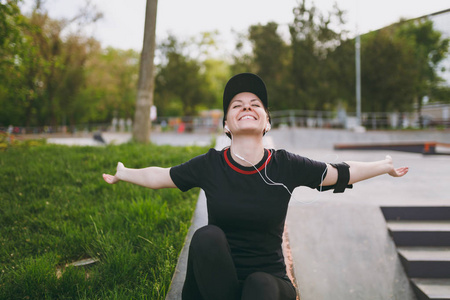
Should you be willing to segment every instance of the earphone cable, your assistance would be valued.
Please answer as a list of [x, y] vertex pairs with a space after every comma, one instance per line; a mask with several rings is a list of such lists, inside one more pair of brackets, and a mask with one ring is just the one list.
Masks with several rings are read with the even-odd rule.
[[[250, 164], [258, 173], [264, 182], [265, 183], [270, 186], [283, 186], [293, 199], [303, 204], [311, 204], [317, 200], [317, 198], [315, 198], [311, 201], [307, 202], [298, 200], [289, 189], [287, 186], [282, 183], [278, 183], [273, 181], [267, 174], [267, 166], [271, 156], [272, 156], [272, 151], [268, 149], [269, 155], [265, 162], [264, 169], [266, 178], [271, 182], [267, 182], [266, 180], [258, 169], [254, 164], [247, 160], [243, 157], [233, 152], [232, 151], [233, 135], [231, 131], [229, 131], [231, 136], [231, 139], [230, 152], [240, 159]], [[322, 192], [324, 177], [326, 173], [327, 169], [327, 167], [325, 167], [324, 172], [323, 172], [321, 177], [321, 181], [319, 185], [319, 192]]]

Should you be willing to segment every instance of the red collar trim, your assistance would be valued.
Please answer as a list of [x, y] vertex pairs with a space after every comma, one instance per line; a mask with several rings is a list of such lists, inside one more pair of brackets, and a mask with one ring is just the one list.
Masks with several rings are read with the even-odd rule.
[[224, 157], [227, 164], [235, 171], [245, 175], [251, 175], [263, 170], [266, 165], [270, 162], [272, 156], [270, 152], [265, 162], [256, 170], [254, 169], [250, 171], [240, 169], [240, 168], [236, 166], [229, 160], [228, 155], [229, 148], [226, 148], [224, 152]]

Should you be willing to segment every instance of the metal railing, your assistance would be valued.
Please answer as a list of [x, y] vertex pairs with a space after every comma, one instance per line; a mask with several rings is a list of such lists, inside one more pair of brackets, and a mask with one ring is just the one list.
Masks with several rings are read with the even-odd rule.
[[[366, 112], [361, 114], [361, 123], [360, 125], [355, 113], [349, 113], [342, 110], [336, 111], [283, 110], [271, 112], [272, 127], [295, 127], [318, 128], [338, 128], [351, 129], [357, 126], [362, 126], [369, 130], [392, 129], [421, 128], [450, 128], [450, 118], [431, 118], [426, 115], [419, 117], [417, 113], [413, 112], [392, 113], [384, 112]], [[123, 132], [132, 132], [132, 124], [131, 120], [124, 121], [119, 120], [120, 122], [79, 124], [72, 126], [53, 126], [30, 127], [18, 126], [0, 127], [0, 131], [16, 135], [31, 134], [50, 135], [57, 134], [86, 135], [96, 131]], [[152, 122], [152, 130], [163, 132], [195, 132], [212, 133], [222, 131], [222, 116], [215, 115], [213, 116], [197, 116], [193, 117], [189, 116], [179, 117], [159, 117]]]

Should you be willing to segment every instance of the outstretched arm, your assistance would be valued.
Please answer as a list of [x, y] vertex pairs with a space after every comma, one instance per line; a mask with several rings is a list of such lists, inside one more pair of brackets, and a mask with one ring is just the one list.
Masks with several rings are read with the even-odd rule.
[[114, 184], [120, 181], [124, 181], [128, 182], [152, 189], [171, 188], [176, 188], [176, 186], [172, 180], [170, 174], [170, 168], [151, 167], [139, 169], [126, 168], [120, 161], [117, 166], [117, 170], [115, 175], [103, 174], [103, 177], [106, 182], [110, 184]]
[[[392, 159], [389, 155], [383, 160], [370, 162], [345, 161], [349, 166], [350, 175], [349, 184], [351, 184], [385, 174], [395, 177], [399, 177], [403, 176], [408, 172], [409, 168], [407, 167], [394, 168]], [[327, 174], [323, 182], [322, 186], [327, 186], [336, 184], [338, 176], [338, 172], [335, 168], [328, 164], [327, 165]]]
[[405, 167], [396, 168], [393, 166], [393, 162], [392, 158], [388, 155], [384, 160], [372, 162], [360, 162], [350, 161], [346, 162], [350, 167], [350, 179], [349, 184], [351, 184], [368, 179], [375, 177], [380, 175], [387, 174], [394, 177], [402, 177], [408, 172], [409, 168]]

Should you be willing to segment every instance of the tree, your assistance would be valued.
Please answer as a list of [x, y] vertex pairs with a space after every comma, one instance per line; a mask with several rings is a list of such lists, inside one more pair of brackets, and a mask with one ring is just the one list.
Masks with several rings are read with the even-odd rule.
[[150, 119], [150, 109], [153, 103], [153, 95], [155, 78], [154, 65], [154, 56], [156, 44], [155, 38], [156, 26], [157, 4], [157, 0], [147, 0], [145, 23], [143, 48], [141, 54], [139, 76], [137, 97], [133, 131], [133, 139], [141, 143], [148, 143], [150, 138], [150, 128], [151, 124]]
[[73, 104], [77, 109], [73, 111], [73, 118], [79, 122], [83, 123], [96, 122], [110, 122], [115, 116], [116, 118], [133, 119], [136, 105], [137, 83], [139, 68], [139, 53], [133, 50], [123, 50], [111, 48], [102, 49], [99, 42], [91, 47], [91, 52], [85, 64], [85, 84], [78, 94]]
[[263, 78], [267, 78], [266, 83], [267, 87], [270, 92], [270, 99], [274, 99], [270, 103], [271, 109], [276, 110], [286, 109], [290, 108], [290, 104], [287, 100], [290, 98], [289, 91], [286, 85], [290, 74], [287, 71], [291, 58], [289, 48], [287, 44], [277, 32], [278, 24], [271, 22], [265, 25], [254, 25], [249, 27], [249, 40], [251, 41], [253, 50], [252, 63], [255, 68], [255, 72]]
[[335, 91], [332, 90], [333, 86], [330, 81], [329, 67], [327, 57], [341, 42], [347, 31], [337, 31], [343, 23], [343, 12], [335, 5], [332, 12], [326, 17], [318, 11], [313, 4], [309, 9], [306, 5], [306, 0], [299, 2], [298, 7], [294, 8], [294, 21], [289, 26], [291, 38], [292, 55], [291, 82], [293, 93], [291, 108], [308, 109], [331, 109], [334, 105], [337, 99]]
[[169, 116], [174, 115], [195, 116], [200, 105], [209, 107], [217, 102], [213, 94], [209, 89], [208, 81], [202, 63], [184, 54], [189, 45], [185, 43], [179, 43], [175, 36], [171, 35], [167, 39], [159, 48], [161, 55], [161, 64], [157, 67], [159, 68], [156, 79], [155, 102], [161, 115]]
[[218, 109], [222, 110], [223, 92], [224, 87], [227, 81], [231, 75], [230, 71], [230, 67], [228, 63], [224, 61], [219, 59], [209, 58], [204, 61], [203, 64], [204, 71], [206, 83], [206, 89], [208, 95], [206, 100], [210, 100], [203, 104], [204, 108], [214, 109]]
[[23, 106], [26, 98], [27, 90], [23, 85], [25, 80], [23, 73], [21, 60], [24, 52], [28, 47], [28, 41], [24, 35], [24, 31], [28, 25], [26, 18], [23, 16], [18, 5], [20, 1], [8, 1], [5, 3], [0, 3], [0, 108], [0, 126], [7, 126], [11, 124], [20, 124], [24, 118], [24, 113]]
[[441, 38], [441, 34], [433, 29], [431, 21], [418, 20], [414, 21], [401, 21], [388, 27], [372, 32], [362, 36], [362, 94], [363, 110], [375, 112], [400, 111], [412, 111], [416, 103], [420, 111], [423, 96], [433, 93], [439, 94], [437, 87], [441, 80], [436, 72], [437, 66], [447, 53], [449, 40]]
[[439, 96], [438, 85], [444, 80], [438, 76], [437, 69], [440, 62], [445, 58], [448, 53], [450, 40], [449, 38], [444, 39], [439, 31], [433, 29], [433, 24], [431, 20], [425, 19], [414, 20], [416, 21], [402, 22], [394, 25], [396, 29], [396, 35], [407, 40], [410, 46], [414, 59], [413, 65], [418, 73], [418, 80], [415, 86], [414, 101], [417, 105], [419, 114], [421, 116], [422, 98], [427, 95], [433, 99], [433, 91]]
[[[16, 124], [25, 125], [57, 125], [65, 122], [66, 116], [70, 115], [71, 104], [84, 84], [84, 65], [89, 54], [93, 39], [83, 37], [79, 32], [70, 32], [68, 27], [76, 21], [78, 29], [86, 23], [94, 22], [101, 16], [93, 9], [86, 9], [71, 20], [62, 19], [57, 21], [49, 18], [42, 5], [42, 1], [36, 1], [35, 8], [28, 18], [22, 15], [16, 1], [8, 1], [10, 16], [6, 24], [11, 24], [8, 36], [4, 41], [6, 46], [1, 48], [10, 50], [9, 55], [2, 53], [2, 57], [9, 61], [5, 74], [10, 74], [9, 78], [0, 84], [6, 109], [8, 121], [14, 120]], [[1, 9], [7, 7], [2, 4]]]
[[356, 111], [356, 106], [355, 91], [356, 87], [355, 76], [355, 39], [348, 39], [341, 42], [339, 46], [327, 56], [329, 80], [332, 87], [329, 91], [335, 93], [334, 96], [337, 101], [337, 105], [351, 111]]
[[256, 67], [253, 64], [253, 56], [251, 52], [250, 54], [247, 48], [249, 41], [248, 35], [240, 32], [234, 32], [236, 41], [234, 52], [232, 54], [232, 63], [230, 67], [231, 74], [237, 74], [245, 72], [255, 72]]
[[362, 63], [361, 69], [362, 81], [362, 106], [365, 111], [376, 112], [401, 111], [411, 110], [411, 100], [414, 95], [414, 91], [415, 87], [418, 83], [418, 73], [414, 65], [415, 58], [412, 50], [409, 46], [408, 40], [401, 38], [395, 38], [391, 30], [388, 28], [373, 32], [362, 37], [362, 47], [361, 51]]

